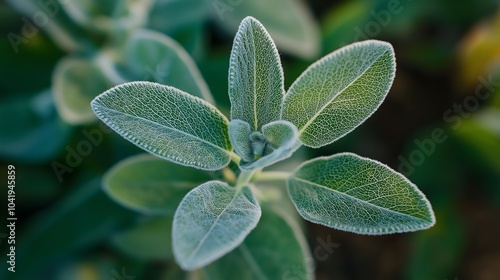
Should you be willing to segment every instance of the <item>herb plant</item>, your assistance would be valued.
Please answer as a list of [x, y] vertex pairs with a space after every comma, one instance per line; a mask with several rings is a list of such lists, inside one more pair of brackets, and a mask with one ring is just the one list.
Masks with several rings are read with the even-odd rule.
[[[289, 208], [277, 206], [271, 193], [261, 186], [280, 180], [286, 181], [289, 195], [299, 214], [306, 220], [333, 228], [356, 233], [377, 235], [413, 231], [430, 228], [436, 221], [426, 197], [406, 178], [382, 163], [350, 153], [344, 153], [312, 159], [303, 163], [292, 172], [261, 171], [266, 167], [290, 157], [301, 145], [317, 148], [333, 143], [363, 123], [382, 103], [390, 88], [395, 75], [395, 60], [393, 48], [389, 43], [372, 40], [352, 44], [330, 54], [313, 64], [285, 92], [283, 72], [278, 52], [268, 32], [255, 18], [247, 17], [242, 21], [235, 38], [231, 54], [229, 73], [230, 121], [210, 103], [173, 87], [150, 82], [131, 82], [114, 87], [95, 98], [91, 104], [96, 115], [120, 135], [153, 155], [182, 166], [176, 166], [157, 158], [141, 156], [113, 168], [104, 179], [105, 189], [114, 199], [131, 208], [152, 215], [167, 215], [175, 211], [172, 227], [172, 249], [177, 262], [185, 271], [202, 268], [208, 279], [284, 279], [292, 276], [301, 279], [312, 279], [312, 270], [304, 240]], [[219, 176], [220, 180], [209, 180], [214, 176]], [[177, 208], [175, 202], [183, 198]]]

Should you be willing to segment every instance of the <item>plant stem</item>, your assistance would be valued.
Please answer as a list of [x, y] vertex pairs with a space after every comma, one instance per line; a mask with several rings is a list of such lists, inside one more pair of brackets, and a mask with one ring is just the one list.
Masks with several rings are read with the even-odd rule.
[[256, 181], [270, 181], [285, 180], [291, 176], [291, 173], [278, 171], [271, 171], [269, 172], [260, 172], [256, 174]]
[[236, 184], [236, 188], [239, 189], [244, 186], [248, 184], [252, 178], [255, 172], [255, 170], [251, 170], [253, 171], [241, 171], [241, 172], [238, 177]]
[[241, 158], [235, 153], [231, 151], [230, 154], [231, 160], [237, 164], [240, 162]]
[[236, 183], [236, 176], [235, 174], [230, 168], [226, 167], [221, 170], [221, 174], [222, 173], [224, 179], [228, 182], [232, 184]]

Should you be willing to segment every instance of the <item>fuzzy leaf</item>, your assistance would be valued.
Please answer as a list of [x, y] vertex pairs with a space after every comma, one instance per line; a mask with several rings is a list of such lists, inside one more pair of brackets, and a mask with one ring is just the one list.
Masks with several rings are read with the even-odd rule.
[[125, 69], [128, 69], [131, 75], [131, 80], [146, 80], [172, 86], [198, 97], [202, 98], [211, 103], [214, 104], [213, 98], [207, 86], [196, 65], [187, 52], [176, 42], [169, 37], [157, 32], [147, 30], [139, 29], [132, 34], [125, 45], [123, 53], [125, 60]]
[[317, 148], [331, 143], [342, 137], [364, 122], [382, 103], [392, 84], [395, 73], [395, 60], [393, 48], [389, 43], [372, 40], [355, 43], [340, 49], [326, 56], [310, 66], [292, 85], [286, 94], [282, 110], [282, 119], [292, 122], [299, 130], [299, 139], [307, 146]]
[[235, 153], [239, 155], [244, 161], [249, 162], [253, 161], [253, 152], [251, 146], [249, 137], [252, 132], [250, 124], [244, 121], [237, 119], [233, 119], [230, 123], [228, 129], [230, 141], [234, 149]]
[[256, 225], [261, 215], [260, 207], [250, 189], [246, 186], [238, 190], [220, 181], [211, 181], [201, 185], [186, 195], [175, 213], [173, 227], [173, 247], [174, 255], [179, 265], [185, 270], [193, 270], [206, 265], [226, 254], [242, 243], [244, 239]]
[[228, 120], [214, 107], [205, 101], [172, 87], [149, 82], [133, 82], [120, 85], [109, 90], [95, 98], [92, 102], [92, 107], [97, 116], [123, 137], [136, 145], [153, 154], [179, 164], [194, 167], [205, 170], [218, 170], [229, 164], [231, 148], [227, 133]]
[[309, 221], [337, 229], [363, 234], [371, 234], [375, 235], [392, 233], [414, 231], [429, 228], [436, 222], [429, 202], [418, 188], [402, 175], [379, 162], [349, 153], [344, 153], [329, 157], [317, 158], [304, 163], [288, 180], [288, 187], [290, 195], [296, 207], [303, 218]]
[[211, 179], [208, 173], [177, 165], [146, 153], [128, 158], [118, 163], [107, 172], [103, 180], [103, 187], [107, 194], [116, 201], [124, 206], [146, 214], [173, 214], [178, 205], [184, 196], [192, 189], [201, 183]]
[[314, 279], [312, 272], [309, 251], [306, 240], [300, 228], [293, 219], [281, 211], [263, 208], [263, 214], [261, 220], [256, 228], [252, 231], [241, 245], [230, 253], [203, 269], [208, 280], [225, 279], [251, 280], [256, 279], [299, 279], [303, 280]]
[[319, 29], [316, 24], [312, 15], [302, 0], [276, 0], [270, 1], [264, 0], [240, 1], [226, 1], [216, 0], [211, 2], [211, 6], [213, 7], [212, 14], [215, 19], [214, 21], [230, 32], [234, 32], [244, 17], [249, 16], [253, 16], [263, 23], [269, 31], [279, 48], [279, 49], [306, 59], [310, 59], [319, 53]]
[[231, 103], [231, 119], [240, 119], [250, 124], [253, 131], [259, 131], [262, 126], [268, 123], [279, 119], [281, 104], [284, 93], [284, 84], [283, 72], [279, 56], [273, 41], [263, 26], [258, 21], [250, 17], [248, 17], [243, 20], [235, 37], [230, 59], [229, 76], [229, 95]]
[[87, 123], [97, 120], [89, 104], [93, 98], [113, 85], [93, 60], [89, 60], [73, 58], [65, 58], [58, 63], [53, 75], [53, 87], [56, 104], [57, 109], [64, 120], [72, 124], [80, 124]]

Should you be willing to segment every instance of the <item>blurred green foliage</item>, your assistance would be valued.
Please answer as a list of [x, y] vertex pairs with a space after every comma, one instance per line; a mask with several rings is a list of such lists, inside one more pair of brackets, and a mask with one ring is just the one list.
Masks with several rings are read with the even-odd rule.
[[[198, 272], [184, 273], [172, 262], [168, 246], [169, 217], [135, 213], [114, 203], [101, 188], [101, 178], [111, 166], [141, 152], [86, 114], [90, 100], [105, 89], [124, 81], [149, 80], [173, 85], [206, 96], [211, 93], [217, 103], [228, 111], [227, 76], [231, 39], [241, 19], [248, 14], [256, 17], [268, 28], [282, 54], [287, 87], [315, 59], [341, 46], [367, 37], [390, 41], [395, 46], [398, 68], [394, 86], [381, 109], [354, 133], [335, 144], [316, 151], [300, 149], [308, 157], [351, 151], [380, 160], [397, 169], [401, 157], [411, 162], [412, 152], [420, 151], [425, 157], [408, 176], [428, 197], [436, 211], [437, 225], [429, 231], [379, 238], [355, 236], [309, 225], [305, 226], [312, 253], [319, 245], [317, 236], [326, 236], [343, 245], [325, 260], [313, 256], [318, 279], [454, 279], [496, 279], [500, 273], [497, 261], [500, 256], [500, 78], [500, 16], [498, 2], [493, 0], [425, 1], [384, 0], [322, 1], [249, 1], [197, 0], [63, 1], [10, 0], [0, 3], [0, 56], [0, 132], [1, 199], [6, 202], [6, 165], [15, 164], [17, 173], [16, 196], [16, 273], [8, 273], [5, 258], [7, 251], [6, 240], [1, 238], [0, 279], [110, 279], [128, 275], [143, 279], [204, 279]], [[446, 139], [427, 155], [414, 141], [430, 139], [435, 128], [443, 129]], [[483, 101], [475, 95], [480, 84], [483, 95], [490, 93]], [[449, 109], [455, 120], [450, 122], [443, 116]], [[283, 206], [285, 212], [295, 214], [289, 206]], [[462, 111], [455, 110], [454, 104], [462, 105]], [[54, 162], [59, 168], [59, 177], [54, 170]], [[183, 171], [187, 177], [194, 173]]]

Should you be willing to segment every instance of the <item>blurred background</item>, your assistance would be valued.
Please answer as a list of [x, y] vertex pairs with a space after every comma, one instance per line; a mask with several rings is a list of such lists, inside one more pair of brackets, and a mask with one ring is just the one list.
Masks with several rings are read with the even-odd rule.
[[[148, 223], [149, 218], [122, 207], [110, 199], [101, 189], [101, 178], [106, 171], [121, 160], [143, 152], [97, 121], [90, 109], [89, 100], [114, 85], [133, 80], [149, 80], [171, 85], [210, 100], [210, 92], [219, 108], [228, 116], [227, 75], [232, 39], [242, 18], [251, 14], [264, 24], [277, 44], [283, 63], [287, 88], [306, 67], [319, 58], [349, 43], [372, 38], [392, 42], [397, 56], [397, 72], [394, 84], [385, 102], [367, 122], [338, 142], [317, 150], [303, 148], [298, 157], [307, 158], [347, 151], [376, 159], [403, 173], [426, 194], [436, 213], [437, 223], [431, 230], [385, 236], [361, 236], [303, 222], [305, 234], [312, 252], [323, 249], [321, 257], [315, 256], [316, 279], [500, 279], [500, 7], [497, 0], [420, 0], [301, 1], [297, 0], [84, 0], [0, 0], [0, 189], [2, 221], [6, 221], [8, 165], [16, 166], [16, 273], [7, 272], [8, 228], [0, 227], [0, 279], [188, 279], [199, 279], [184, 273], [173, 262], [168, 242], [169, 225], [151, 225], [152, 232], [137, 230], [136, 224]], [[153, 245], [143, 241], [146, 237], [158, 242]]]

